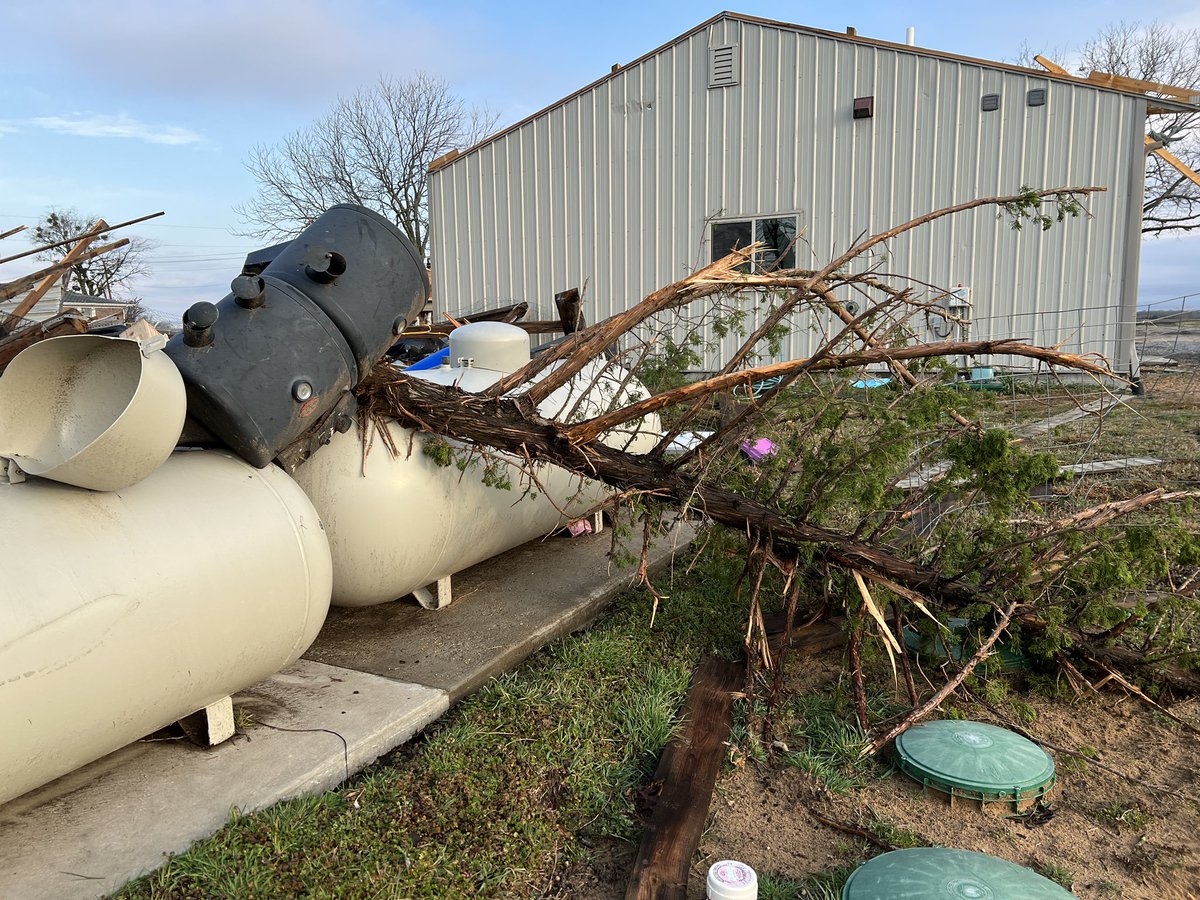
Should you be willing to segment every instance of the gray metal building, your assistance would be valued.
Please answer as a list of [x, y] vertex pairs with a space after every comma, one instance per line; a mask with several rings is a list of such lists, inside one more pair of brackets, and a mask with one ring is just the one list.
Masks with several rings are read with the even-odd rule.
[[[586, 283], [589, 322], [616, 312], [718, 255], [731, 242], [801, 233], [795, 265], [821, 265], [856, 238], [954, 203], [1036, 187], [1100, 185], [1108, 189], [1086, 201], [1090, 215], [1044, 231], [1031, 226], [1015, 232], [991, 207], [942, 220], [888, 244], [887, 269], [941, 286], [969, 288], [973, 338], [1018, 336], [1108, 357], [1119, 370], [1128, 370], [1136, 309], [1147, 98], [1034, 70], [724, 12], [571, 95], [437, 166], [430, 177], [430, 237], [436, 305], [445, 310], [463, 310], [527, 299], [541, 318], [554, 318], [553, 293]], [[796, 321], [780, 357], [803, 357], [815, 338], [808, 323]], [[714, 368], [737, 344], [730, 336], [705, 363]], [[855, 105], [871, 105], [870, 116], [855, 118]]]

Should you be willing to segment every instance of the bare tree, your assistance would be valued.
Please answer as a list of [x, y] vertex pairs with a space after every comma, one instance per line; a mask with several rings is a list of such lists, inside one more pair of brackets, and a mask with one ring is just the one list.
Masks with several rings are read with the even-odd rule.
[[[1036, 51], [1027, 42], [1018, 53], [1017, 60], [1021, 65], [1036, 66], [1034, 55], [1039, 52], [1086, 77], [1092, 70], [1176, 87], [1200, 89], [1200, 30], [1181, 28], [1158, 22], [1147, 24], [1120, 22], [1107, 26], [1072, 54], [1057, 50]], [[1159, 155], [1148, 156], [1147, 165], [1142, 232], [1149, 235], [1192, 230], [1200, 227], [1200, 187]], [[1153, 136], [1165, 138], [1170, 152], [1193, 170], [1200, 170], [1200, 137], [1196, 132], [1200, 114], [1181, 112], [1149, 116], [1147, 125]]]
[[423, 255], [426, 251], [428, 170], [433, 161], [450, 150], [475, 143], [492, 129], [497, 117], [485, 108], [469, 107], [463, 99], [453, 94], [444, 80], [420, 73], [406, 79], [381, 78], [377, 84], [340, 100], [321, 118], [287, 137], [277, 146], [255, 146], [244, 165], [260, 184], [255, 198], [235, 209], [247, 224], [247, 235], [270, 239], [293, 236], [334, 203], [351, 202], [376, 210], [396, 223]]
[[[133, 280], [150, 274], [151, 270], [146, 258], [155, 245], [153, 241], [142, 237], [130, 237], [128, 243], [107, 253], [81, 260], [71, 267], [63, 277], [63, 291], [74, 291], [90, 296], [111, 299], [122, 299], [122, 294]], [[86, 232], [100, 219], [96, 216], [83, 216], [74, 209], [50, 208], [35, 228], [32, 240], [38, 245], [58, 243]], [[38, 254], [36, 258], [55, 263], [64, 258], [73, 246], [69, 242], [63, 246]], [[103, 233], [95, 238], [96, 245], [108, 242], [109, 234]]]

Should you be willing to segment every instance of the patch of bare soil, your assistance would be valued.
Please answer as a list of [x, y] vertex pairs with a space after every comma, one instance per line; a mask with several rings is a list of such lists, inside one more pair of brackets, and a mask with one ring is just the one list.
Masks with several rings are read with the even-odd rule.
[[[1200, 748], [1197, 737], [1122, 693], [1106, 692], [1098, 696], [1063, 702], [1030, 695], [1021, 698], [1036, 716], [1026, 729], [1039, 739], [1096, 757], [1097, 761], [1149, 783], [1171, 788], [1171, 794], [1124, 780], [1081, 758], [1055, 752], [1059, 783], [1050, 796], [1051, 816], [1015, 817], [1010, 806], [947, 799], [895, 770], [846, 795], [832, 794], [806, 773], [772, 764], [748, 765], [724, 775], [710, 810], [711, 822], [692, 872], [692, 897], [702, 898], [706, 867], [720, 857], [741, 859], [760, 871], [796, 879], [863, 860], [882, 851], [863, 840], [815, 821], [810, 811], [847, 823], [866, 826], [885, 837], [901, 833], [922, 843], [980, 851], [1071, 880], [1071, 890], [1081, 898], [1200, 897]], [[966, 702], [957, 709], [973, 719], [1009, 726], [983, 708]], [[1190, 721], [1200, 720], [1200, 703], [1177, 704], [1172, 711]], [[831, 682], [840, 670], [841, 659], [832, 653], [821, 662]]]

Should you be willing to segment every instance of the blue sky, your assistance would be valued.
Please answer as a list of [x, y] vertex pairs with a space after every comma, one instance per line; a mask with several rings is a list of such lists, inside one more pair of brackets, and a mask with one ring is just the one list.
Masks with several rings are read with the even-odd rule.
[[[148, 307], [175, 315], [196, 299], [219, 299], [254, 240], [237, 236], [235, 206], [252, 196], [255, 186], [242, 164], [254, 143], [271, 144], [322, 114], [335, 99], [386, 74], [402, 76], [421, 70], [443, 77], [463, 96], [496, 110], [503, 125], [519, 119], [725, 9], [837, 30], [853, 24], [864, 36], [903, 41], [906, 26], [914, 26], [920, 46], [994, 59], [1012, 59], [1025, 41], [1065, 58], [1081, 38], [1130, 14], [1128, 3], [1089, 2], [973, 4], [933, 2], [833, 4], [746, 2], [731, 7], [693, 2], [521, 3], [446, 2], [421, 5], [383, 0], [209, 0], [203, 3], [151, 0], [39, 3], [5, 0], [0, 16], [7, 44], [0, 65], [0, 230], [34, 222], [50, 205], [71, 207], [115, 222], [163, 209], [168, 215], [135, 230], [157, 242], [152, 277], [136, 287]], [[1142, 303], [1200, 290], [1200, 237], [1148, 242], [1143, 251]], [[1152, 7], [1158, 20], [1200, 28], [1197, 3], [1166, 0]], [[0, 244], [1, 256], [26, 248], [20, 236]], [[0, 272], [5, 281], [25, 270], [15, 262]]]

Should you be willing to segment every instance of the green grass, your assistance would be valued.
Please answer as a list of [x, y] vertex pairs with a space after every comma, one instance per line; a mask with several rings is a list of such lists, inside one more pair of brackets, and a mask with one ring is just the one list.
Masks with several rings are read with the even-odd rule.
[[[863, 757], [863, 752], [869, 742], [856, 720], [849, 698], [837, 687], [820, 693], [801, 694], [788, 698], [781, 713], [778, 731], [791, 749], [779, 756], [783, 763], [796, 767], [821, 780], [828, 789], [842, 795], [864, 786], [881, 773], [881, 766], [871, 757]], [[872, 691], [869, 695], [869, 712], [873, 721], [878, 721], [899, 710], [890, 694]]]
[[562, 862], [586, 854], [576, 836], [635, 837], [634, 793], [654, 770], [659, 753], [674, 734], [694, 664], [704, 652], [737, 653], [746, 611], [736, 606], [730, 586], [741, 566], [737, 557], [716, 551], [659, 609], [654, 630], [649, 630], [649, 600], [639, 592], [629, 592], [601, 626], [551, 645], [518, 669], [490, 683], [431, 728], [425, 737], [378, 763], [333, 792], [283, 803], [255, 815], [233, 815], [225, 829], [117, 893], [121, 898], [267, 898], [297, 896], [350, 898], [528, 896], [544, 892]]
[[855, 866], [843, 866], [824, 872], [810, 875], [803, 879], [794, 879], [771, 873], [760, 873], [758, 900], [840, 900], [842, 890], [847, 880], [854, 870]]
[[1035, 867], [1039, 874], [1057, 883], [1066, 889], [1070, 890], [1076, 877], [1067, 868], [1055, 863], [1047, 863]]
[[1142, 830], [1152, 821], [1152, 817], [1136, 805], [1128, 806], [1118, 802], [1114, 802], [1097, 811], [1097, 818], [1113, 827], [1121, 828], [1122, 827]]

